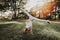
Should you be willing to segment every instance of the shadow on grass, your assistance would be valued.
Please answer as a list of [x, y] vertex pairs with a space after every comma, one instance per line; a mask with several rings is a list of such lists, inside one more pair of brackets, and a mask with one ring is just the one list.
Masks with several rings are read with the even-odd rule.
[[[47, 35], [45, 35], [40, 32], [40, 30], [43, 30], [43, 28], [41, 27], [42, 29], [40, 29], [38, 30], [38, 27], [37, 27], [37, 29], [36, 29], [36, 25], [35, 28], [33, 29], [33, 35], [32, 34], [28, 32], [28, 33], [23, 33], [22, 30], [23, 29], [23, 25], [17, 25], [17, 24], [7, 24], [7, 25], [5, 24], [4, 25], [0, 25], [0, 40], [60, 40], [60, 39], [58, 39], [57, 37], [51, 37], [51, 36], [47, 36]], [[22, 27], [19, 27], [22, 26]], [[39, 25], [38, 26], [39, 26]]]
[[54, 38], [50, 37], [47, 37], [47, 35], [44, 35], [40, 33], [38, 33], [38, 30], [34, 29], [33, 31], [33, 35], [29, 33], [27, 34], [23, 34], [22, 39], [23, 40], [58, 40], [57, 37], [52, 37]]
[[58, 40], [55, 36], [54, 38], [50, 37], [45, 36], [47, 35], [43, 35], [40, 33], [38, 33], [38, 31], [34, 29], [33, 30], [33, 35], [29, 33], [24, 33], [21, 31], [9, 29], [5, 29], [5, 32], [3, 29], [2, 34], [0, 31], [0, 40]]

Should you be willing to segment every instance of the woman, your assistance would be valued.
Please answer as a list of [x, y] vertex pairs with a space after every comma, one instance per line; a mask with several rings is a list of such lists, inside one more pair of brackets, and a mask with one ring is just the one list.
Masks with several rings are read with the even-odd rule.
[[24, 29], [24, 32], [30, 31], [28, 32], [32, 33], [32, 21], [29, 17], [27, 21], [26, 20], [26, 25]]

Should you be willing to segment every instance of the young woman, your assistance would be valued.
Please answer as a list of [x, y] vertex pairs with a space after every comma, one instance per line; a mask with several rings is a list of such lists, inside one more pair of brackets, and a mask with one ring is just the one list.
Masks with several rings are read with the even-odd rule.
[[30, 31], [28, 32], [32, 33], [32, 21], [29, 17], [26, 21], [26, 25], [24, 29], [24, 32]]

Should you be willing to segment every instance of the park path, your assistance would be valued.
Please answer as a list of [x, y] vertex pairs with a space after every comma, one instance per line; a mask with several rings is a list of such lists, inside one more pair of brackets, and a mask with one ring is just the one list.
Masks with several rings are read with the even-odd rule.
[[15, 24], [22, 24], [22, 22], [13, 21], [9, 21], [7, 22], [0, 22], [0, 24], [10, 24], [14, 23]]
[[[0, 24], [13, 24], [11, 23], [18, 24], [24, 24], [22, 22], [14, 21], [9, 21], [7, 22], [0, 22]], [[50, 23], [60, 23], [60, 22], [51, 21]], [[39, 23], [43, 23], [45, 22], [41, 22]], [[38, 21], [37, 20], [37, 22], [38, 22]]]

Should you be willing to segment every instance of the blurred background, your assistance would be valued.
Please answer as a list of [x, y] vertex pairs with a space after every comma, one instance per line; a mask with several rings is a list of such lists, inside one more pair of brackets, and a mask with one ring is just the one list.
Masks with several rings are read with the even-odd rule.
[[[60, 3], [60, 0], [46, 0], [44, 1], [44, 0], [39, 2], [38, 5], [36, 5], [37, 2], [35, 4], [33, 3], [34, 2], [34, 0], [31, 2], [31, 0], [0, 0], [0, 19], [5, 19], [5, 18], [9, 20], [11, 20], [16, 18], [25, 18], [26, 19], [27, 18], [26, 14], [23, 11], [22, 12], [20, 8], [23, 8], [26, 9], [31, 15], [35, 17], [40, 18], [40, 19], [48, 19], [48, 20], [60, 20], [60, 4], [59, 3]], [[29, 5], [30, 2], [32, 3]], [[43, 5], [44, 2], [46, 3]], [[30, 8], [27, 7], [31, 6]], [[33, 7], [32, 4], [33, 4]], [[35, 0], [36, 1], [36, 0]], [[29, 3], [28, 2], [29, 2]], [[34, 6], [35, 5], [35, 6]], [[28, 9], [28, 10], [27, 9]]]

